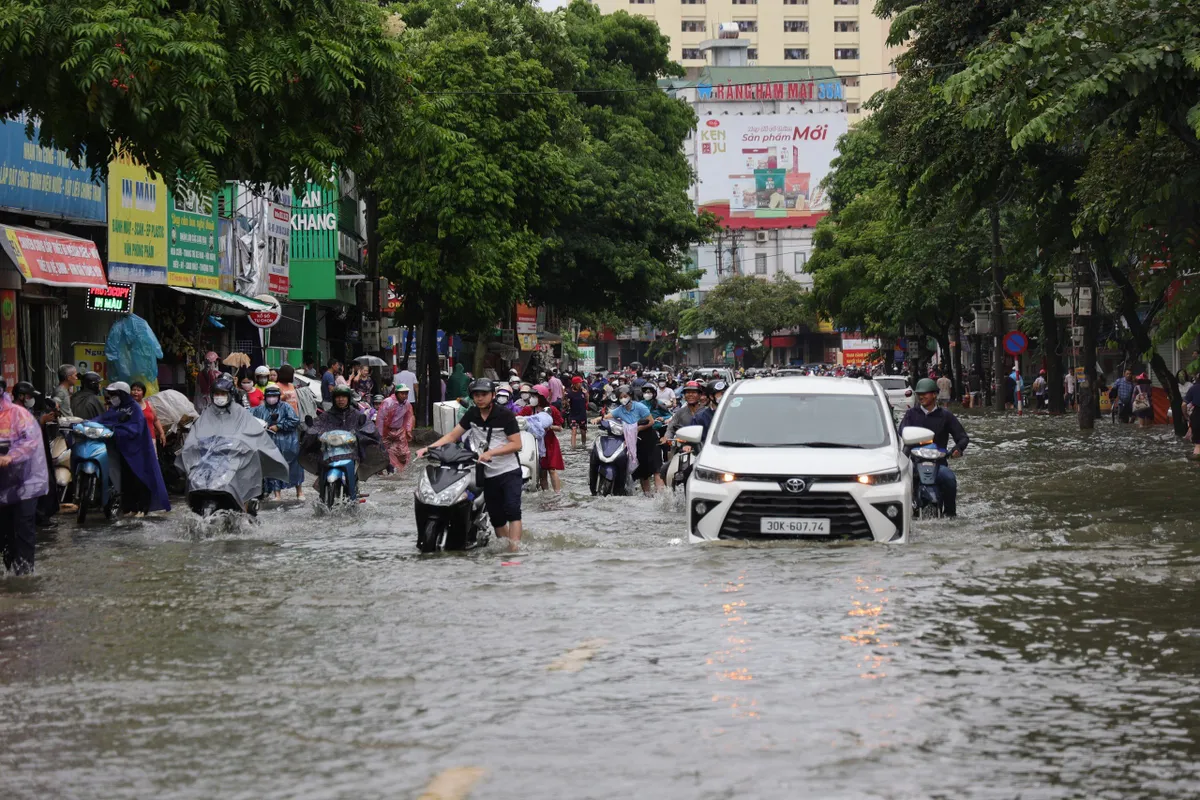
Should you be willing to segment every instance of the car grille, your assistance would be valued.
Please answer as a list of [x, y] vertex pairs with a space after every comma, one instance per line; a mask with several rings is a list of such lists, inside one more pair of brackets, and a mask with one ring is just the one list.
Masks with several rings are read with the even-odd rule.
[[[799, 539], [812, 540], [873, 539], [872, 531], [858, 504], [850, 494], [833, 492], [809, 492], [801, 494], [792, 494], [780, 492], [743, 492], [738, 496], [724, 520], [718, 536], [722, 539], [771, 540]], [[802, 536], [760, 533], [761, 521], [763, 517], [808, 517], [829, 519], [831, 533], [827, 536]]]

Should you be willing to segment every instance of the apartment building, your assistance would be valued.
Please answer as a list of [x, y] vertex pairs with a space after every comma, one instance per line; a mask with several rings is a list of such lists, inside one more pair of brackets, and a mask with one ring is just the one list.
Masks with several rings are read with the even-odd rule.
[[897, 76], [886, 74], [900, 49], [886, 46], [889, 22], [873, 16], [873, 0], [593, 0], [604, 14], [622, 10], [656, 20], [662, 33], [671, 39], [672, 57], [688, 69], [706, 66], [702, 41], [715, 39], [720, 23], [737, 23], [743, 39], [749, 40], [748, 59], [751, 66], [831, 66], [843, 80], [848, 115], [852, 123], [861, 117], [861, 106], [877, 91], [895, 86]]

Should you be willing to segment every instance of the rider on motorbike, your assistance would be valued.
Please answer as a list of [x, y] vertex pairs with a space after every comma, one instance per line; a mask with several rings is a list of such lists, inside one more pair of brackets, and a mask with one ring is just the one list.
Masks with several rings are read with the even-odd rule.
[[[918, 404], [908, 410], [900, 422], [899, 429], [901, 435], [906, 427], [919, 427], [928, 429], [934, 432], [933, 442], [936, 447], [948, 452], [949, 458], [960, 458], [969, 443], [969, 438], [959, 420], [947, 409], [938, 407], [937, 398], [939, 392], [936, 382], [928, 378], [923, 378], [917, 382], [915, 389]], [[954, 473], [946, 464], [940, 463], [937, 471], [936, 482], [943, 500], [945, 516], [952, 517], [956, 516], [957, 481]], [[951, 436], [954, 441], [954, 449], [948, 447]]]
[[358, 451], [357, 469], [358, 479], [362, 480], [386, 468], [389, 463], [387, 452], [383, 448], [377, 428], [364, 411], [359, 408], [352, 402], [354, 392], [349, 386], [335, 386], [331, 391], [331, 407], [317, 418], [307, 431], [301, 443], [300, 463], [306, 471], [317, 474], [317, 493], [324, 493], [324, 472], [322, 468], [320, 435], [329, 431], [347, 431], [356, 435]]
[[694, 415], [691, 425], [700, 425], [703, 429], [701, 443], [707, 438], [707, 434], [720, 401], [727, 388], [727, 383], [723, 380], [718, 379], [709, 382], [705, 389], [705, 393], [708, 398], [708, 405]]

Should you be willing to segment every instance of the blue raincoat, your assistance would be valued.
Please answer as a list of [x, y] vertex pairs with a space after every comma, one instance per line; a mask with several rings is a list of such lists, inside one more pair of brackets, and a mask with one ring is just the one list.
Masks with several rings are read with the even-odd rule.
[[298, 462], [299, 452], [299, 440], [298, 435], [299, 417], [290, 404], [282, 401], [272, 407], [264, 403], [251, 409], [252, 416], [266, 422], [268, 426], [277, 426], [278, 432], [268, 432], [289, 467], [289, 476], [287, 481], [268, 478], [264, 479], [265, 491], [274, 492], [303, 485], [305, 477], [303, 469]]
[[150, 495], [149, 511], [170, 510], [165, 484], [155, 451], [153, 439], [140, 406], [126, 392], [118, 392], [122, 402], [100, 414], [95, 420], [114, 431], [114, 435], [110, 441], [114, 443], [123, 458], [139, 481], [145, 485]]

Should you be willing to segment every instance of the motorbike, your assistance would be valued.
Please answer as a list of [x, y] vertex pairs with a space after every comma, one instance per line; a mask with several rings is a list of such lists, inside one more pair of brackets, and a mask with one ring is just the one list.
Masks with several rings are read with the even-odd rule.
[[330, 430], [319, 435], [318, 440], [321, 446], [321, 462], [324, 480], [321, 499], [327, 507], [331, 508], [343, 500], [358, 500], [357, 447], [357, 438], [354, 433], [343, 430]]
[[430, 449], [427, 455], [430, 463], [420, 474], [415, 492], [415, 512], [418, 531], [417, 548], [423, 553], [451, 550], [469, 550], [486, 545], [490, 538], [490, 524], [486, 510], [477, 452], [460, 444], [449, 444]]
[[938, 467], [946, 463], [948, 456], [946, 449], [931, 445], [913, 448], [909, 454], [914, 466], [913, 508], [915, 517], [941, 517], [944, 512], [944, 504], [936, 479]]
[[100, 423], [92, 421], [80, 421], [71, 426], [70, 460], [77, 503], [77, 524], [85, 525], [88, 509], [97, 507], [102, 508], [106, 520], [112, 520], [116, 515], [120, 503], [116, 492], [110, 492], [110, 467], [107, 440], [113, 436], [113, 431]]
[[204, 519], [221, 512], [230, 512], [256, 518], [265, 478], [286, 479], [288, 472], [287, 463], [266, 432], [265, 424], [240, 408], [226, 416], [201, 416], [192, 427], [177, 459], [186, 474], [186, 500], [189, 508]]
[[678, 491], [684, 488], [692, 471], [696, 454], [693, 448], [677, 450], [669, 462], [665, 477], [665, 484], [673, 491]]
[[77, 417], [61, 416], [56, 426], [56, 434], [50, 440], [50, 462], [53, 474], [59, 505], [66, 503], [73, 477], [71, 460], [72, 456], [70, 444], [68, 440], [70, 428], [76, 424], [85, 421]]
[[599, 426], [601, 431], [592, 448], [589, 467], [589, 487], [593, 495], [625, 495], [629, 461], [624, 434], [624, 426], [620, 421], [613, 419], [604, 419]]
[[532, 487], [535, 491], [538, 487], [540, 479], [540, 461], [536, 437], [527, 430], [527, 417], [518, 417], [518, 423], [523, 448], [517, 454], [521, 470], [523, 487]]

